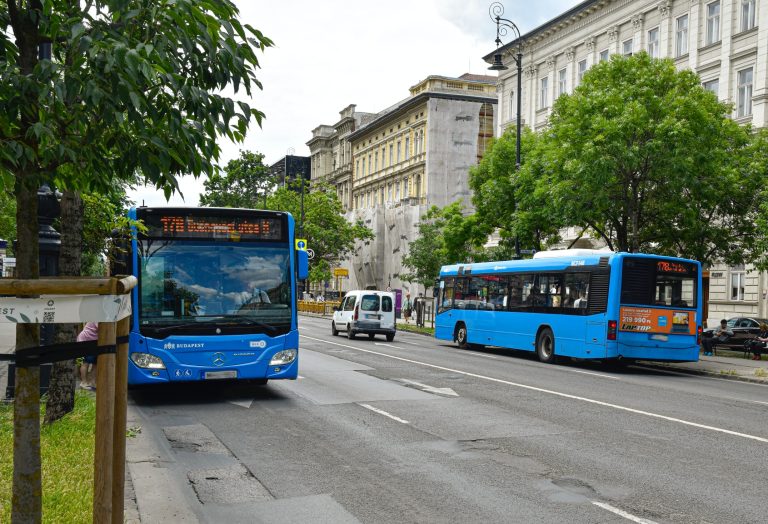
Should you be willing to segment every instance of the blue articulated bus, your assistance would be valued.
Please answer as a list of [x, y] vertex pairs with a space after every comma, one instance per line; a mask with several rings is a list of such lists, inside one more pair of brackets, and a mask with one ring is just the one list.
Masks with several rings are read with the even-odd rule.
[[132, 385], [184, 381], [198, 381], [218, 379], [247, 379], [262, 383], [272, 379], [297, 379], [299, 338], [297, 329], [296, 280], [306, 278], [307, 264], [306, 251], [294, 249], [294, 219], [289, 213], [259, 210], [212, 208], [162, 208], [140, 207], [129, 210], [130, 217], [143, 223], [147, 230], [134, 235], [117, 270], [137, 276], [138, 285], [133, 291], [133, 313], [130, 333], [128, 382]]
[[592, 250], [562, 250], [536, 253], [534, 259], [452, 265], [441, 268], [437, 294], [436, 338], [455, 341], [460, 347], [496, 346], [536, 352], [542, 362], [554, 362], [557, 357], [610, 360], [698, 361], [702, 312], [701, 265], [693, 260], [644, 254], [615, 253]]

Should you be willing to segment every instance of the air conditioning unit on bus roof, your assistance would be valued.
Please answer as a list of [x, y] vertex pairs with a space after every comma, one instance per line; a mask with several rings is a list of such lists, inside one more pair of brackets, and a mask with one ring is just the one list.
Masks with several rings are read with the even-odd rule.
[[533, 256], [534, 259], [541, 258], [577, 257], [595, 255], [604, 255], [612, 253], [611, 249], [607, 248], [595, 249], [567, 249], [543, 251], [536, 252]]

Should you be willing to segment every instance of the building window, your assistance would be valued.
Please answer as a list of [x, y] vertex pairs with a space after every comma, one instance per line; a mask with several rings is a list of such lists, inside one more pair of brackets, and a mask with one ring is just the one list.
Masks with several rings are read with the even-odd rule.
[[398, 141], [397, 144], [397, 149], [396, 162], [399, 163], [401, 159], [401, 141]]
[[478, 118], [478, 134], [477, 157], [477, 162], [479, 163], [487, 150], [493, 137], [493, 105], [485, 103], [481, 106]]
[[752, 102], [753, 80], [753, 72], [752, 68], [748, 68], [737, 73], [737, 117], [744, 117], [752, 114]]
[[653, 58], [659, 58], [659, 28], [655, 28], [648, 31], [648, 36], [647, 51], [649, 55]]
[[366, 166], [366, 161], [365, 157], [363, 157], [362, 162], [362, 176], [366, 176], [367, 175]]
[[719, 79], [712, 79], [714, 80], [707, 81], [702, 84], [704, 89], [713, 93], [717, 96], [719, 96]]
[[395, 201], [399, 201], [400, 199], [400, 183], [401, 182], [397, 181], [395, 183]]
[[393, 188], [391, 182], [387, 187], [387, 201], [390, 202], [393, 200]]
[[408, 198], [408, 179], [407, 177], [402, 180], [402, 198]]
[[509, 98], [509, 107], [508, 116], [509, 120], [517, 119], [516, 118], [516, 106], [515, 95], [514, 91], [510, 91]]
[[384, 187], [382, 186], [379, 190], [379, 204], [382, 205], [384, 204]]
[[539, 108], [542, 109], [548, 107], [548, 95], [547, 97], [548, 89], [548, 77], [540, 78]]
[[420, 152], [421, 153], [423, 153], [425, 149], [425, 140], [424, 131], [423, 129], [419, 132]]
[[578, 69], [577, 76], [578, 84], [580, 85], [583, 79], [583, 77], [587, 69], [587, 61], [586, 59], [579, 62], [578, 63]]
[[393, 163], [394, 157], [394, 146], [391, 144], [390, 143], [389, 150], [389, 165], [392, 166], [394, 162]]
[[416, 197], [419, 198], [421, 195], [421, 175], [417, 175], [415, 181], [415, 185], [414, 192]]
[[355, 172], [356, 178], [359, 178], [361, 176], [360, 167], [360, 162], [359, 158], [356, 162]]
[[561, 69], [558, 73], [558, 95], [562, 95], [566, 93], [567, 88], [566, 73], [566, 69]]
[[730, 273], [730, 300], [735, 301], [743, 301], [745, 292], [745, 274], [744, 265], [739, 265], [731, 268]]
[[405, 158], [406, 160], [409, 159], [410, 155], [410, 137], [406, 137], [405, 140]]
[[386, 146], [382, 146], [381, 153], [381, 166], [383, 170], [385, 166], [386, 150]]
[[688, 53], [688, 15], [680, 16], [676, 21], [676, 33], [675, 56], [680, 56]]
[[755, 13], [755, 0], [741, 0], [741, 10], [740, 25], [741, 31], [745, 31], [751, 29], [755, 27], [756, 18]]
[[624, 56], [631, 56], [633, 53], [633, 39], [629, 39], [629, 40], [624, 41], [622, 45], [622, 52]]
[[373, 171], [375, 172], [378, 171], [378, 161], [379, 157], [378, 152], [377, 150], [374, 154], [374, 167]]
[[706, 40], [705, 45], [709, 45], [719, 41], [720, 39], [720, 1], [718, 0], [707, 5], [706, 34]]
[[354, 208], [357, 209], [359, 208], [359, 199], [358, 195], [355, 195], [354, 202]]
[[606, 61], [609, 60], [610, 56], [610, 53], [608, 49], [604, 49], [606, 50], [601, 51], [599, 57], [600, 62]]

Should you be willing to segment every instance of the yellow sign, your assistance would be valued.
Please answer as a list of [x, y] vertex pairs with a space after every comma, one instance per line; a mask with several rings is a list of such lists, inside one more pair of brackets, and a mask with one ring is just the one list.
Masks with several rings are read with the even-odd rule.
[[296, 240], [295, 238], [295, 249], [301, 251], [306, 251], [307, 249], [307, 240], [305, 239], [301, 239], [297, 238]]
[[333, 273], [335, 277], [348, 277], [349, 275], [349, 270], [344, 268], [333, 268]]

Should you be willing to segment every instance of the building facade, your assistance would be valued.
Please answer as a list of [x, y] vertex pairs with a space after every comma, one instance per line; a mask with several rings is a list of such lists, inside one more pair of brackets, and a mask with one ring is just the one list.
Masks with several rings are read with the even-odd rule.
[[[646, 50], [652, 57], [672, 58], [679, 69], [692, 69], [700, 75], [703, 86], [734, 105], [732, 119], [759, 129], [768, 125], [768, 3], [763, 0], [587, 0], [523, 36], [523, 66], [522, 93], [517, 92], [517, 71], [513, 56], [519, 48], [520, 41], [513, 41], [500, 48], [503, 63], [509, 68], [498, 77], [499, 119], [498, 132], [515, 125], [517, 97], [521, 97], [521, 119], [523, 124], [537, 130], [546, 126], [553, 103], [560, 94], [572, 92], [590, 67], [616, 53], [627, 55]], [[712, 326], [721, 318], [739, 315], [768, 318], [768, 278], [747, 267], [731, 267], [715, 265], [705, 275], [705, 291], [709, 290], [709, 302], [705, 317]], [[484, 58], [490, 63], [493, 59], [493, 53]]]
[[359, 246], [358, 254], [341, 266], [349, 270], [349, 278], [342, 283], [342, 290], [372, 287], [410, 290], [412, 285], [399, 279], [403, 271], [401, 260], [418, 230], [419, 219], [432, 205], [445, 206], [457, 200], [469, 205], [468, 169], [481, 158], [489, 144], [495, 127], [496, 77], [466, 74], [458, 78], [431, 76], [411, 87], [409, 97], [374, 115], [363, 113], [357, 119], [346, 109], [341, 112], [342, 119], [335, 126], [318, 126], [308, 144], [312, 153], [312, 178], [332, 181], [348, 209], [347, 218], [351, 221], [361, 220], [374, 231], [375, 239]]

